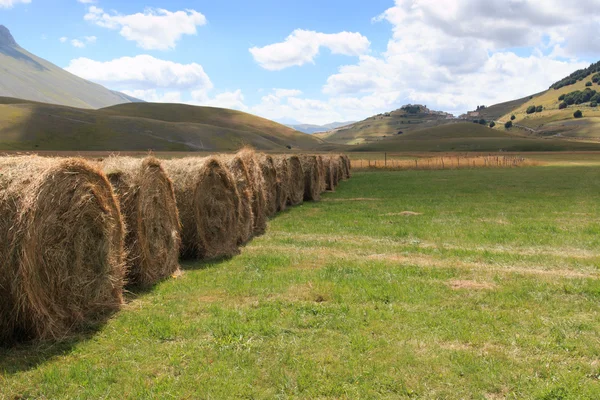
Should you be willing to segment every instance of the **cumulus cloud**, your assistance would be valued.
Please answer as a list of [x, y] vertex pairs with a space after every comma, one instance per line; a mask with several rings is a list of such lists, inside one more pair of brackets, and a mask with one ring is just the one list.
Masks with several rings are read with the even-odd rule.
[[151, 50], [167, 50], [175, 48], [177, 43], [183, 35], [197, 35], [197, 27], [207, 24], [206, 16], [194, 10], [188, 10], [172, 12], [164, 9], [147, 8], [144, 12], [129, 15], [111, 14], [96, 6], [90, 6], [84, 19], [102, 27], [114, 30], [119, 30], [120, 35], [128, 40], [133, 41], [141, 48]]
[[74, 74], [84, 78], [104, 85], [132, 90], [146, 90], [160, 88], [182, 90], [210, 90], [213, 86], [211, 81], [201, 65], [195, 63], [184, 64], [158, 59], [149, 55], [140, 55], [133, 57], [124, 57], [104, 62], [97, 61], [86, 58], [73, 59], [65, 69]]
[[18, 4], [27, 4], [31, 3], [31, 0], [0, 0], [0, 8], [11, 8]]
[[62, 37], [58, 40], [62, 43], [63, 43], [67, 42], [68, 38], [66, 37]]
[[155, 89], [149, 89], [147, 90], [123, 90], [122, 92], [128, 95], [148, 102], [163, 103], [182, 103], [182, 96], [181, 92], [177, 91], [163, 91]]
[[359, 33], [343, 32], [332, 34], [328, 34], [298, 29], [296, 30], [282, 42], [269, 45], [262, 47], [253, 47], [249, 49], [256, 62], [264, 68], [268, 70], [279, 70], [294, 66], [300, 66], [308, 63], [312, 63], [322, 47], [328, 48], [333, 54], [338, 54], [352, 56], [357, 56], [368, 52], [370, 45], [369, 40]]
[[296, 97], [302, 95], [302, 91], [301, 90], [293, 89], [283, 89], [278, 88], [272, 90], [277, 97], [283, 98], [286, 97]]
[[211, 99], [205, 91], [201, 90], [192, 91], [192, 95], [193, 101], [189, 103], [204, 106], [209, 106], [214, 107], [234, 109], [242, 111], [247, 111], [248, 109], [244, 102], [244, 96], [241, 90], [239, 89], [232, 92], [225, 92], [218, 94]]
[[[554, 81], [588, 64], [575, 59], [563, 57], [569, 53], [564, 27], [580, 18], [581, 11], [565, 11], [564, 4], [551, 0], [545, 2], [492, 0], [484, 2], [473, 0], [447, 0], [442, 8], [436, 0], [397, 0], [396, 5], [375, 19], [390, 22], [393, 32], [386, 51], [379, 57], [361, 55], [357, 64], [341, 66], [337, 73], [329, 77], [323, 88], [323, 93], [332, 97], [329, 101], [347, 111], [357, 98], [388, 110], [409, 102], [425, 103], [432, 108], [458, 113], [471, 109], [478, 104], [491, 104], [516, 98], [544, 90]], [[517, 54], [511, 49], [516, 46], [529, 50]], [[550, 46], [555, 46], [552, 52], [545, 51]], [[586, 43], [587, 48], [598, 45]], [[377, 99], [387, 99], [383, 103]], [[588, 0], [590, 4], [598, 1]]]
[[76, 39], [72, 39], [71, 42], [72, 46], [76, 47], [77, 48], [83, 48], [85, 47], [85, 43], [84, 43], [80, 40]]

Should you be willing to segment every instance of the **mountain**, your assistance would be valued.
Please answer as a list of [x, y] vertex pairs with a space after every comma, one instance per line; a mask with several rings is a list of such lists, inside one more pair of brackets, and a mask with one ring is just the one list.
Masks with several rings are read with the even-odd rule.
[[355, 121], [349, 121], [345, 122], [334, 122], [329, 124], [323, 125], [301, 124], [285, 124], [293, 129], [309, 134], [311, 134], [330, 131], [330, 130], [345, 126], [355, 123]]
[[332, 143], [353, 145], [380, 141], [395, 135], [402, 134], [447, 123], [455, 118], [452, 115], [444, 112], [431, 110], [423, 105], [406, 105], [397, 110], [380, 114], [349, 125], [333, 129], [327, 132], [315, 134], [315, 136]]
[[29, 100], [70, 106], [82, 108], [99, 108], [122, 103], [139, 102], [139, 100], [80, 78], [45, 60], [34, 55], [19, 46], [8, 29], [0, 24], [0, 96], [19, 98]]
[[94, 110], [34, 102], [12, 98], [0, 98], [0, 150], [115, 151], [153, 150], [158, 151], [216, 151], [235, 150], [245, 145], [249, 145], [261, 150], [283, 151], [289, 146], [294, 149], [313, 150], [320, 149], [323, 144], [322, 140], [266, 119], [238, 111], [208, 107], [200, 107], [178, 104], [130, 103]]

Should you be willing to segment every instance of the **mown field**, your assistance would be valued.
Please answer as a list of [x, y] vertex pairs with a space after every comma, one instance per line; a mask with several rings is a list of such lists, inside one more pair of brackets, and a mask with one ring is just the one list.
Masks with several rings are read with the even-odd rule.
[[131, 294], [129, 304], [105, 325], [62, 344], [27, 346], [0, 350], [0, 398], [209, 398], [389, 398], [500, 399], [504, 398], [575, 399], [600, 397], [600, 167], [562, 163], [532, 168], [385, 172], [360, 172], [318, 203], [309, 203], [283, 213], [270, 222], [268, 232], [245, 247], [240, 256], [221, 262], [184, 264], [185, 274], [143, 293]]

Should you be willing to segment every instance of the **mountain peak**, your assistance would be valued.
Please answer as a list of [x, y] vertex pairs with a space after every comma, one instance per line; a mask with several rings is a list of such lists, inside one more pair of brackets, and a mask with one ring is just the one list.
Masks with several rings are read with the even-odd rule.
[[18, 46], [18, 45], [9, 30], [9, 29], [4, 26], [5, 25], [0, 25], [0, 46]]

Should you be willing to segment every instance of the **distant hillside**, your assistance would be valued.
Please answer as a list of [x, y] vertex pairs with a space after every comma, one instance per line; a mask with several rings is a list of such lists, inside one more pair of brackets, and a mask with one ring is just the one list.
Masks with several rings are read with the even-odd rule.
[[[578, 71], [553, 85], [550, 89], [527, 100], [498, 118], [497, 129], [504, 129], [503, 124], [515, 115], [513, 130], [519, 130], [525, 134], [541, 137], [548, 137], [567, 138], [592, 141], [600, 141], [600, 109], [597, 105], [600, 101], [600, 75], [597, 71], [598, 64], [594, 64], [588, 69]], [[579, 109], [582, 113], [582, 118], [575, 118], [574, 113]]]
[[0, 96], [11, 97], [83, 108], [99, 108], [122, 103], [141, 101], [119, 92], [112, 91], [102, 86], [80, 78], [47, 61], [28, 52], [19, 46], [5, 26], [0, 25]]
[[306, 133], [311, 134], [330, 131], [330, 130], [345, 126], [355, 123], [355, 121], [348, 121], [346, 122], [336, 122], [324, 125], [300, 124], [287, 124], [290, 128]]
[[446, 123], [453, 119], [453, 115], [442, 112], [429, 110], [427, 107], [420, 105], [407, 105], [395, 111], [384, 113], [371, 117], [359, 122], [323, 133], [314, 134], [318, 137], [332, 143], [341, 144], [349, 144], [354, 145], [375, 142], [397, 135], [403, 135], [413, 131], [435, 126]]
[[523, 151], [555, 151], [600, 150], [600, 144], [579, 142], [557, 139], [547, 139], [521, 136], [469, 122], [454, 122], [434, 127], [417, 130], [373, 143], [353, 147], [348, 151], [405, 152], [472, 152]]
[[235, 150], [247, 144], [261, 150], [285, 150], [287, 146], [306, 150], [317, 149], [323, 144], [321, 140], [266, 119], [238, 111], [208, 107], [199, 107], [175, 104], [130, 103], [97, 110], [80, 109], [63, 106], [32, 102], [11, 98], [0, 98], [0, 150], [101, 150], [116, 151], [139, 150], [174, 151], [214, 151]]

